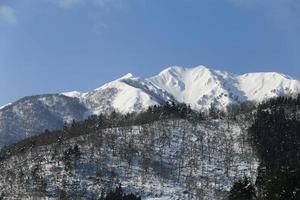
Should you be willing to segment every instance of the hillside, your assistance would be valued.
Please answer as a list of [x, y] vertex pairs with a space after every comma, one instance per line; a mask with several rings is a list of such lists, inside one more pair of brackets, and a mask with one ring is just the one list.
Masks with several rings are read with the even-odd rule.
[[[233, 121], [219, 120], [191, 122], [183, 118], [166, 117], [160, 120], [147, 123], [110, 128], [100, 128], [98, 119], [91, 119], [80, 124], [74, 124], [57, 134], [44, 133], [39, 139], [32, 139], [8, 148], [5, 154], [1, 153], [2, 157], [0, 175], [1, 180], [0, 187], [3, 197], [10, 198], [30, 198], [34, 197], [40, 199], [48, 197], [57, 198], [63, 193], [71, 199], [98, 199], [102, 192], [112, 189], [120, 182], [125, 192], [131, 192], [138, 195], [147, 200], [184, 199], [190, 200], [195, 199], [206, 199], [213, 200], [225, 198], [233, 183], [246, 175], [255, 183], [258, 162], [248, 142], [247, 133], [245, 126]], [[52, 143], [39, 145], [39, 141], [47, 142], [47, 137], [56, 137], [56, 141]]]

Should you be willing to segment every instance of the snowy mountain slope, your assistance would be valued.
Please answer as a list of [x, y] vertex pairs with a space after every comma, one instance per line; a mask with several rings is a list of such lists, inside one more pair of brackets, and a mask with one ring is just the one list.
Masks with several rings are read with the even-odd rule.
[[238, 84], [239, 89], [244, 92], [248, 100], [260, 101], [267, 98], [275, 97], [279, 96], [295, 94], [300, 92], [300, 82], [288, 76], [278, 73], [270, 72], [268, 73], [250, 73], [242, 75], [236, 77]]
[[119, 79], [106, 84], [98, 88], [91, 92], [86, 93], [81, 95], [80, 100], [95, 114], [99, 114], [106, 110], [110, 111], [115, 110], [122, 113], [135, 112], [141, 111], [146, 109], [150, 106], [156, 105], [160, 105], [164, 104], [167, 100], [173, 100], [168, 94], [158, 88], [151, 83], [137, 77], [135, 77], [131, 74], [127, 74]]
[[179, 102], [183, 102], [191, 105], [193, 109], [202, 110], [208, 108], [212, 105], [223, 108], [232, 103], [238, 103], [246, 100], [242, 91], [238, 90], [237, 86], [237, 82], [233, 75], [223, 72], [209, 69], [203, 66], [193, 68], [171, 67], [163, 71], [159, 75], [149, 78], [148, 80], [159, 87], [163, 89], [176, 98]]
[[203, 66], [199, 66], [194, 68], [184, 68], [175, 66], [166, 69], [156, 76], [147, 79], [158, 87], [162, 88], [174, 97], [180, 102], [184, 102], [191, 105], [195, 109], [203, 110], [208, 108], [212, 105], [224, 109], [227, 105], [247, 101], [260, 101], [264, 99], [284, 95], [288, 95], [298, 93], [300, 92], [300, 82], [289, 77], [278, 73], [250, 73], [242, 75], [236, 75], [217, 70], [213, 70]]
[[146, 79], [135, 77], [130, 73], [116, 80], [106, 84], [90, 92], [81, 94], [77, 92], [62, 93], [70, 97], [78, 98], [90, 109], [92, 113], [97, 114], [106, 111], [116, 110], [123, 113], [143, 110], [152, 105], [160, 105], [167, 101], [182, 102], [190, 105], [194, 109], [203, 111], [212, 105], [222, 109], [231, 104], [238, 104], [245, 101], [260, 101], [264, 99], [284, 95], [288, 95], [300, 92], [300, 82], [289, 77], [278, 73], [250, 73], [242, 75], [236, 75], [222, 71], [210, 69], [204, 66], [198, 66], [194, 68], [187, 68], [175, 66], [164, 70], [157, 75]]
[[[89, 115], [110, 112], [114, 110], [124, 113], [144, 110], [153, 105], [161, 105], [168, 101], [189, 103], [193, 109], [203, 111], [211, 107], [212, 105], [222, 109], [231, 104], [238, 104], [245, 101], [260, 101], [267, 98], [298, 93], [300, 92], [300, 82], [289, 77], [278, 73], [250, 73], [242, 75], [236, 75], [222, 71], [210, 69], [203, 66], [193, 68], [175, 67], [167, 68], [155, 76], [144, 79], [128, 74], [118, 79], [108, 83], [94, 90], [85, 93], [81, 93], [76, 91], [59, 94], [47, 95], [48, 99], [40, 96], [27, 97], [9, 105], [0, 108], [0, 146], [9, 143], [13, 142], [47, 128], [50, 129], [61, 127], [64, 121], [79, 120], [83, 119]], [[59, 99], [57, 102], [53, 99]], [[52, 99], [49, 103], [49, 98]]]

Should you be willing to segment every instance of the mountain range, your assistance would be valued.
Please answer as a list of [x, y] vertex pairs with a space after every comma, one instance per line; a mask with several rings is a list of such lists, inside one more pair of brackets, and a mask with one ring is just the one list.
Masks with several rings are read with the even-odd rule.
[[246, 101], [252, 101], [259, 102], [265, 99], [280, 96], [296, 94], [300, 92], [300, 81], [286, 75], [274, 72], [249, 73], [241, 75], [237, 75], [223, 71], [215, 70], [203, 66], [199, 66], [192, 68], [186, 68], [177, 66], [173, 66], [165, 69], [157, 75], [149, 78], [134, 77], [131, 73], [91, 91], [83, 93], [77, 91], [62, 93], [31, 96], [23, 98], [0, 108], [0, 146], [12, 143], [24, 138], [31, 136], [47, 129], [51, 130], [61, 128], [65, 122], [70, 122], [73, 120], [82, 120], [93, 114], [109, 113], [115, 110], [122, 113], [137, 112], [147, 109], [150, 106], [164, 104], [169, 101], [176, 103], [185, 103], [191, 106], [192, 110], [203, 111], [213, 106], [223, 110], [230, 104], [239, 104]]

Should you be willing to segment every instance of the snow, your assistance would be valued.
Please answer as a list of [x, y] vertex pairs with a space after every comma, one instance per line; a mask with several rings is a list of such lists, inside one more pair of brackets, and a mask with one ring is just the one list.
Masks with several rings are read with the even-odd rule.
[[6, 104], [2, 106], [0, 106], [0, 110], [3, 109], [8, 106], [12, 104], [13, 103], [9, 103], [7, 104]]
[[120, 81], [116, 81], [104, 86], [103, 89], [112, 87], [118, 89], [118, 92], [113, 102], [113, 107], [117, 110], [122, 113], [125, 113], [133, 111], [137, 111], [141, 109], [146, 108], [150, 106], [158, 104], [158, 103], [151, 99], [151, 96], [146, 93], [139, 88], [136, 88], [125, 83]]
[[[144, 110], [153, 105], [160, 105], [168, 101], [180, 102], [188, 104], [194, 109], [203, 111], [209, 108], [213, 105], [224, 110], [229, 104], [238, 104], [245, 101], [261, 101], [268, 98], [285, 95], [295, 94], [300, 92], [300, 82], [286, 75], [273, 72], [265, 72], [249, 73], [241, 75], [232, 74], [224, 71], [215, 70], [201, 65], [193, 68], [188, 68], [177, 66], [167, 68], [155, 76], [144, 79], [133, 75], [129, 73], [92, 91], [83, 94], [75, 91], [61, 94], [66, 96], [78, 98], [83, 102], [85, 102], [87, 107], [91, 109], [91, 113], [99, 114], [103, 109], [108, 107], [124, 113]], [[99, 104], [99, 99], [106, 99], [104, 98], [112, 98], [106, 101], [107, 105]]]
[[163, 71], [159, 75], [149, 78], [148, 80], [159, 87], [165, 90], [174, 96], [179, 102], [183, 102], [191, 105], [195, 109], [201, 109], [205, 108], [210, 107], [210, 104], [214, 104], [215, 98], [221, 96], [222, 100], [222, 104], [226, 105], [232, 102], [228, 97], [221, 95], [228, 93], [222, 86], [222, 82], [220, 80], [218, 76], [221, 75], [227, 76], [227, 74], [221, 74], [217, 71], [210, 70], [210, 69], [203, 66], [199, 66], [194, 68], [184, 68], [175, 66], [177, 67], [170, 67]]
[[118, 79], [119, 80], [125, 79], [134, 78], [133, 74], [129, 73], [127, 73], [127, 74]]
[[157, 75], [148, 79], [150, 82], [163, 89], [175, 97], [176, 100], [189, 104], [195, 109], [203, 110], [209, 108], [212, 104], [220, 108], [225, 108], [228, 104], [239, 103], [249, 100], [260, 101], [269, 98], [277, 96], [292, 94], [300, 92], [300, 82], [291, 78], [289, 76], [273, 72], [265, 72], [251, 73], [240, 75], [231, 74], [223, 71], [215, 70], [203, 66], [199, 66], [192, 68], [187, 68], [175, 66], [166, 69]]
[[63, 95], [69, 97], [76, 98], [80, 98], [82, 94], [80, 92], [76, 91], [72, 91], [70, 92], [60, 93]]
[[239, 83], [239, 87], [245, 94], [248, 98], [248, 100], [253, 100], [260, 101], [266, 98], [274, 97], [282, 95], [297, 93], [300, 91], [300, 82], [280, 73], [268, 72], [264, 73], [250, 73], [239, 76], [236, 77]]

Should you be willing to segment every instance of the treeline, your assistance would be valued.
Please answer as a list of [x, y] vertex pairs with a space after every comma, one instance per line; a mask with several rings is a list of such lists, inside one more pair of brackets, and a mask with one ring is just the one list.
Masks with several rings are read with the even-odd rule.
[[[100, 197], [98, 198], [91, 198], [94, 200], [141, 200], [141, 197], [134, 195], [136, 194], [129, 193], [131, 194], [126, 194], [123, 190], [121, 186], [121, 184], [120, 184], [114, 189], [116, 190], [112, 190], [106, 193], [102, 192]], [[62, 190], [59, 195], [58, 199], [61, 200], [71, 200], [72, 198], [71, 196], [70, 198], [66, 192]]]
[[[249, 190], [245, 190], [245, 186], [240, 188], [241, 184], [235, 184], [231, 191], [231, 195], [229, 199], [234, 200], [248, 199], [269, 200], [300, 200], [300, 122], [298, 117], [300, 109], [300, 98], [299, 94], [297, 98], [287, 97], [280, 97], [275, 99], [271, 99], [258, 106], [254, 123], [249, 130], [249, 133], [251, 137], [252, 143], [260, 159], [260, 165], [258, 169], [258, 176], [255, 185], [257, 189], [255, 193], [253, 191], [253, 186], [249, 187], [250, 183], [249, 182], [247, 188], [252, 188]], [[242, 198], [243, 196], [247, 196], [248, 193], [248, 198]]]
[[141, 200], [141, 197], [139, 197], [131, 193], [132, 194], [127, 194], [123, 192], [123, 190], [121, 186], [121, 184], [119, 184], [119, 186], [113, 191], [108, 192], [105, 196], [105, 193], [104, 195], [102, 194], [99, 200]]
[[289, 96], [282, 96], [274, 98], [269, 99], [264, 102], [260, 104], [259, 103], [259, 108], [261, 109], [272, 108], [274, 109], [278, 108], [282, 108], [284, 107], [285, 109], [294, 108], [298, 106], [299, 109], [300, 103], [300, 94], [298, 94], [297, 97]]

